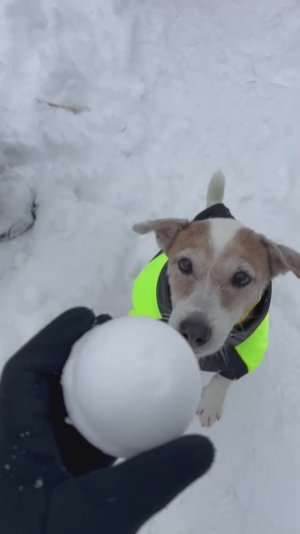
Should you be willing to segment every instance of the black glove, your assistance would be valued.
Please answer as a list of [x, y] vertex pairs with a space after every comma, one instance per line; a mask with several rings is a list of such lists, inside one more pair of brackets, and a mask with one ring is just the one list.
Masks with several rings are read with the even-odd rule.
[[0, 534], [128, 534], [136, 532], [143, 523], [172, 500], [184, 488], [207, 471], [213, 461], [214, 451], [209, 439], [199, 436], [187, 436], [133, 458], [115, 467], [108, 467], [114, 459], [97, 450], [85, 441], [74, 428], [65, 422], [66, 415], [60, 383], [61, 372], [74, 342], [97, 323], [107, 320], [110, 316], [101, 316], [97, 321], [92, 312], [84, 308], [75, 308], [61, 315], [26, 344], [4, 367], [0, 388]]

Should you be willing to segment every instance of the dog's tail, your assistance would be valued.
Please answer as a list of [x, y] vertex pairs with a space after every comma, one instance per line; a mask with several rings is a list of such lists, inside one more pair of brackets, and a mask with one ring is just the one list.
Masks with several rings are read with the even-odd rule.
[[212, 176], [208, 186], [207, 193], [207, 197], [206, 206], [207, 208], [215, 204], [221, 203], [223, 202], [225, 186], [225, 177], [221, 171], [217, 171]]

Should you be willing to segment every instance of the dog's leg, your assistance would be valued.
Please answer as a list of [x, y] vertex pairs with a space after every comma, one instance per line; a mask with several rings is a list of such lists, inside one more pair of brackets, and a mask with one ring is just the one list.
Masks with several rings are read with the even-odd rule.
[[211, 427], [215, 422], [215, 421], [220, 419], [222, 415], [223, 410], [223, 406], [227, 391], [232, 381], [218, 374], [215, 374], [209, 383], [202, 390], [200, 403], [197, 412], [199, 415], [202, 426]]
[[215, 204], [223, 202], [225, 186], [225, 178], [222, 172], [218, 171], [219, 172], [214, 173], [209, 183], [207, 191], [207, 196], [206, 207], [209, 207]]

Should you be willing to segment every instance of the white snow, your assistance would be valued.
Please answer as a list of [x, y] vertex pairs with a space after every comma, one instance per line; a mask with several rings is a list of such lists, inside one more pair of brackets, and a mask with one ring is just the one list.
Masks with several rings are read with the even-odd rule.
[[[204, 207], [207, 180], [216, 169], [222, 169], [227, 177], [226, 200], [235, 217], [271, 238], [300, 250], [299, 216], [300, 190], [300, 94], [299, 90], [300, 56], [300, 6], [298, 0], [155, 0], [26, 0], [2, 0], [0, 4], [0, 180], [15, 172], [36, 195], [39, 208], [35, 229], [16, 240], [0, 244], [0, 351], [2, 363], [39, 328], [64, 309], [80, 304], [120, 317], [129, 310], [132, 281], [137, 272], [157, 250], [152, 236], [140, 239], [130, 230], [133, 223], [154, 217], [192, 217]], [[299, 501], [300, 469], [300, 359], [299, 354], [300, 322], [300, 283], [290, 274], [275, 281], [271, 311], [270, 350], [261, 369], [237, 382], [229, 393], [222, 420], [207, 432], [217, 447], [215, 468], [142, 529], [143, 534], [218, 534], [298, 534], [300, 527]], [[201, 432], [197, 420], [192, 430]]]
[[34, 217], [32, 212], [34, 209], [34, 194], [23, 180], [23, 177], [11, 172], [5, 172], [5, 178], [3, 173], [1, 177], [0, 188], [0, 240], [21, 235], [33, 225], [34, 221]]
[[159, 321], [143, 317], [125, 317], [108, 321], [103, 325], [95, 327], [81, 338], [74, 346], [63, 372], [62, 381], [66, 408], [75, 427], [89, 442], [103, 451], [116, 457], [127, 458], [181, 436], [190, 424], [198, 407], [201, 391], [201, 374], [192, 350], [182, 336], [171, 327]]

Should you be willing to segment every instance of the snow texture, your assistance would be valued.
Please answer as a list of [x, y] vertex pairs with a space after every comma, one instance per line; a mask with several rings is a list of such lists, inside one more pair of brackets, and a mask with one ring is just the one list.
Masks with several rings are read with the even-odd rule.
[[159, 321], [143, 317], [125, 317], [109, 321], [84, 335], [74, 346], [63, 372], [62, 380], [65, 402], [68, 413], [75, 427], [91, 443], [104, 452], [116, 457], [127, 458], [181, 436], [189, 426], [197, 410], [201, 392], [201, 376], [198, 364], [190, 347], [183, 337], [171, 327]]
[[[64, 309], [80, 304], [121, 317], [129, 308], [133, 277], [157, 249], [151, 235], [141, 239], [131, 232], [131, 224], [154, 216], [192, 217], [204, 207], [206, 187], [211, 173], [221, 168], [227, 177], [226, 200], [235, 217], [271, 238], [300, 250], [299, 216], [300, 190], [300, 6], [298, 0], [155, 0], [26, 0], [2, 0], [0, 4], [0, 93], [1, 110], [0, 133], [0, 181], [15, 172], [35, 194], [38, 205], [38, 218], [33, 230], [18, 239], [0, 244], [1, 343], [1, 363], [38, 329]], [[298, 534], [300, 530], [299, 497], [300, 475], [300, 364], [299, 351], [300, 313], [299, 309], [300, 284], [291, 274], [275, 281], [272, 304], [269, 353], [260, 369], [237, 382], [229, 391], [222, 420], [206, 432], [216, 444], [217, 456], [214, 468], [141, 529], [144, 534], [218, 534]], [[197, 420], [191, 430], [201, 432]]]

